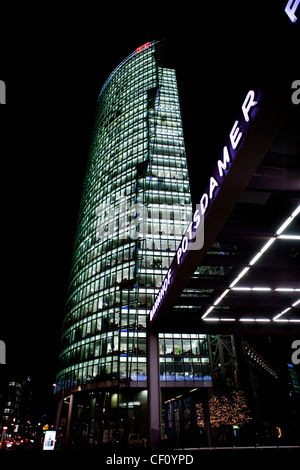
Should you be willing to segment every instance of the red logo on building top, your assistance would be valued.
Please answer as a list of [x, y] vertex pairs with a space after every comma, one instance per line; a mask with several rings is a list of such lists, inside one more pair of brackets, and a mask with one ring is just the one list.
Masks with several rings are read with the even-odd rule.
[[144, 50], [149, 48], [150, 44], [150, 42], [149, 42], [145, 43], [145, 44], [141, 46], [136, 49], [136, 53], [138, 53]]

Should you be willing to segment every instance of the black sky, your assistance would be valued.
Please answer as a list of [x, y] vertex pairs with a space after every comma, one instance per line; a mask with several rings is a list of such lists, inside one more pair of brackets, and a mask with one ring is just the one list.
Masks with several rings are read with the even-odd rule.
[[199, 192], [228, 135], [246, 92], [253, 82], [273, 80], [278, 74], [290, 76], [291, 82], [299, 77], [299, 44], [298, 25], [293, 25], [284, 14], [285, 1], [261, 1], [227, 2], [219, 1], [205, 6], [186, 8], [179, 3], [170, 2], [162, 13], [160, 2], [134, 8], [116, 6], [105, 10], [94, 3], [63, 10], [54, 4], [29, 10], [28, 6], [7, 14], [1, 34], [0, 79], [7, 83], [7, 105], [0, 107], [0, 130], [2, 217], [2, 292], [0, 337], [7, 345], [7, 371], [13, 375], [17, 372], [32, 376], [38, 386], [39, 393], [49, 393], [55, 379], [56, 365], [77, 217], [97, 98], [103, 84], [114, 68], [137, 47], [152, 39], [167, 38], [170, 66], [176, 67], [178, 80], [185, 139], [194, 194]]

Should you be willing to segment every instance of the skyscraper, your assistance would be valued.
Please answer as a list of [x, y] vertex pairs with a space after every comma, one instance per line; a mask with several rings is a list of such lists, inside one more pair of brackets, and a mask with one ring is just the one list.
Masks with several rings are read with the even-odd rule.
[[[107, 441], [111, 436], [109, 427], [123, 434], [134, 432], [147, 433], [147, 318], [155, 297], [185, 230], [191, 209], [191, 201], [183, 133], [175, 70], [164, 67], [162, 43], [154, 41], [141, 46], [116, 67], [103, 86], [97, 104], [95, 128], [93, 134], [79, 215], [62, 337], [56, 393], [72, 396], [69, 405], [69, 416], [75, 413], [74, 399], [78, 407], [76, 417], [78, 430], [82, 426], [90, 436]], [[187, 389], [210, 384], [209, 363], [206, 335], [190, 334], [159, 334], [161, 388], [166, 390], [164, 398], [172, 397], [172, 387]]]

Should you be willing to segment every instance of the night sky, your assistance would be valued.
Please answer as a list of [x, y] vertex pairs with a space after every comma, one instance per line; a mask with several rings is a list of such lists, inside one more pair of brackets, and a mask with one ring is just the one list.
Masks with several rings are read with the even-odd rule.
[[166, 38], [170, 65], [176, 68], [187, 153], [193, 194], [199, 194], [227, 138], [249, 86], [262, 80], [266, 83], [286, 74], [293, 81], [299, 78], [299, 24], [292, 24], [284, 12], [285, 1], [261, 1], [225, 2], [205, 2], [211, 6], [184, 9], [179, 2], [169, 2], [170, 10], [162, 13], [159, 2], [136, 8], [108, 8], [81, 6], [67, 10], [53, 5], [14, 11], [3, 16], [0, 37], [0, 79], [7, 83], [7, 105], [0, 107], [1, 198], [2, 220], [1, 233], [2, 243], [1, 258], [2, 274], [0, 339], [7, 343], [7, 366], [1, 366], [0, 375], [5, 369], [12, 377], [19, 373], [32, 376], [41, 412], [47, 408], [44, 397], [50, 397], [55, 375], [76, 224], [97, 98], [103, 84], [115, 67], [140, 45], [155, 39]]

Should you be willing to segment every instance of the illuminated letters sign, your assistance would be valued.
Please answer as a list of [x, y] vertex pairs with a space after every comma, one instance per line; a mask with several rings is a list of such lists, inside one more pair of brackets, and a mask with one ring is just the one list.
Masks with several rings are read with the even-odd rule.
[[289, 0], [285, 8], [285, 11], [288, 16], [293, 23], [295, 23], [297, 20], [298, 19], [295, 13], [296, 13], [297, 8], [299, 7], [300, 1], [300, 0]]
[[150, 322], [154, 318], [163, 299], [172, 282], [172, 277], [180, 264], [181, 264], [189, 251], [203, 248], [203, 234], [204, 220], [214, 199], [215, 199], [221, 186], [233, 163], [251, 122], [251, 116], [254, 109], [258, 103], [258, 99], [254, 90], [249, 90], [241, 107], [242, 112], [240, 120], [236, 120], [229, 134], [229, 139], [228, 144], [224, 146], [222, 157], [217, 162], [214, 174], [210, 177], [207, 189], [202, 195], [194, 213], [191, 221], [181, 242], [171, 266], [164, 280], [150, 313]]
[[150, 46], [150, 42], [149, 42], [145, 43], [145, 44], [141, 46], [136, 49], [136, 53], [138, 53], [144, 50], [149, 48]]
[[[218, 160], [215, 175], [210, 177], [208, 191], [203, 194], [198, 205], [193, 215], [193, 219], [189, 226], [185, 235], [177, 252], [177, 264], [180, 264], [182, 260], [182, 255], [188, 251], [194, 245], [189, 246], [189, 242], [193, 240], [192, 234], [195, 233], [204, 222], [204, 217], [209, 208], [212, 200], [216, 197], [218, 188], [222, 183], [231, 165], [233, 160], [229, 150], [231, 145], [231, 151], [236, 150], [241, 142], [242, 137], [244, 136], [240, 122], [236, 120], [229, 135], [229, 140], [230, 146], [224, 146], [223, 151], [223, 159]], [[249, 123], [252, 108], [256, 106], [258, 102], [255, 99], [255, 92], [250, 90], [245, 99], [241, 108], [245, 123]]]
[[169, 287], [171, 283], [172, 274], [172, 270], [170, 269], [169, 269], [166, 275], [159, 292], [157, 296], [153, 307], [150, 314], [150, 321], [151, 321], [153, 316], [162, 300]]

